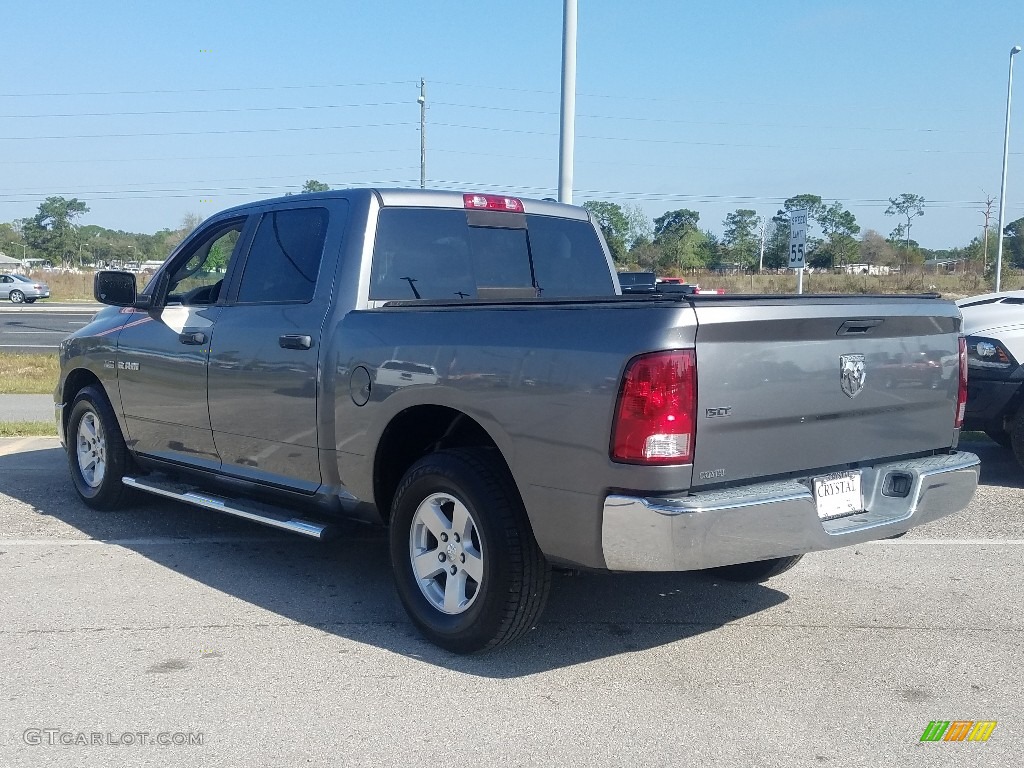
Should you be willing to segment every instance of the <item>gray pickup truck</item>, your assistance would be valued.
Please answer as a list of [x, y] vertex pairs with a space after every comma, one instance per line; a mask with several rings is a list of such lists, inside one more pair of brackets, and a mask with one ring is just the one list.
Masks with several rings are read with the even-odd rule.
[[[233, 208], [208, 219], [176, 249], [141, 291], [132, 273], [100, 272], [95, 277], [95, 297], [111, 306], [60, 345], [61, 373], [54, 400], [75, 487], [86, 505], [110, 510], [144, 491], [314, 537], [326, 537], [340, 517], [387, 525], [397, 590], [413, 622], [432, 642], [456, 652], [475, 652], [511, 641], [534, 625], [546, 601], [552, 566], [623, 571], [680, 571], [715, 568], [722, 577], [760, 581], [789, 568], [805, 553], [891, 537], [966, 507], [977, 487], [978, 458], [956, 448], [966, 397], [966, 360], [957, 307], [935, 297], [622, 295], [605, 244], [586, 210], [552, 202], [453, 192], [360, 189], [286, 197]], [[941, 361], [940, 377], [917, 381], [915, 364], [924, 355]]]

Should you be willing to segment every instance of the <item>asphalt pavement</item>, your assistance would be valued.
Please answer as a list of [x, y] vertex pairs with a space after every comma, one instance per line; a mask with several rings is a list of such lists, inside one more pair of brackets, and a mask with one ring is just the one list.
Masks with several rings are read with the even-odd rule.
[[16, 395], [0, 394], [0, 422], [9, 421], [51, 421], [55, 419], [54, 400], [53, 395]]
[[0, 351], [35, 353], [55, 352], [60, 340], [88, 323], [92, 317], [103, 305], [92, 303], [53, 303], [42, 301], [29, 305], [0, 303]]
[[[468, 658], [450, 655], [422, 641], [406, 618], [392, 587], [385, 537], [376, 529], [354, 526], [333, 544], [310, 541], [153, 497], [117, 514], [94, 512], [77, 501], [63, 454], [52, 438], [0, 440], [0, 667], [4, 716], [0, 720], [0, 766], [72, 765], [434, 766], [466, 761], [495, 766], [1018, 766], [1024, 750], [1024, 518], [1021, 501], [1024, 474], [1006, 452], [987, 442], [969, 445], [983, 458], [982, 486], [967, 511], [892, 540], [807, 556], [795, 569], [762, 585], [735, 585], [700, 574], [556, 574], [547, 613], [522, 642], [497, 652]], [[919, 741], [933, 720], [993, 720], [999, 723], [986, 743]]]

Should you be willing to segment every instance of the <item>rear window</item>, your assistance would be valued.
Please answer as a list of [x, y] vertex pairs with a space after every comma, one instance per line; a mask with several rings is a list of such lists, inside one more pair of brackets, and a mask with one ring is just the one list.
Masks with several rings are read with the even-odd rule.
[[473, 216], [474, 212], [445, 209], [388, 208], [379, 213], [369, 296], [371, 300], [506, 298], [531, 297], [551, 298], [614, 295], [613, 283], [599, 239], [589, 222], [547, 216], [508, 214]]

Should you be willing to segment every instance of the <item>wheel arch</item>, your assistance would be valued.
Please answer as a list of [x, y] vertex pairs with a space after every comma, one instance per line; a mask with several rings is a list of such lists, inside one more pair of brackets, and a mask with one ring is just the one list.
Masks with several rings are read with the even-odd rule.
[[72, 370], [68, 373], [64, 380], [61, 392], [61, 401], [63, 405], [61, 417], [62, 421], [61, 428], [63, 433], [66, 434], [72, 405], [79, 392], [89, 386], [94, 386], [103, 393], [111, 404], [116, 418], [123, 434], [127, 435], [122, 417], [118, 410], [116, 401], [100, 378], [95, 372], [87, 368], [80, 367]]
[[496, 456], [515, 483], [508, 460], [497, 441], [480, 422], [458, 409], [439, 405], [416, 405], [403, 410], [396, 414], [383, 430], [374, 455], [373, 468], [373, 491], [375, 504], [382, 520], [388, 522], [395, 491], [410, 466], [423, 456], [443, 449], [460, 448], [484, 448], [494, 450]]

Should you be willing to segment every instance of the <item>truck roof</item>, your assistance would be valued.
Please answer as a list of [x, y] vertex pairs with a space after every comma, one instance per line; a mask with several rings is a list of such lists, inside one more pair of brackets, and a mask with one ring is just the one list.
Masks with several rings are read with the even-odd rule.
[[364, 195], [374, 195], [382, 207], [392, 207], [465, 208], [463, 194], [499, 194], [509, 197], [514, 197], [522, 202], [525, 213], [589, 221], [589, 213], [581, 207], [548, 200], [542, 200], [488, 192], [366, 187], [331, 190], [323, 192], [296, 194], [249, 202], [218, 212], [217, 216], [269, 204], [317, 200]]

